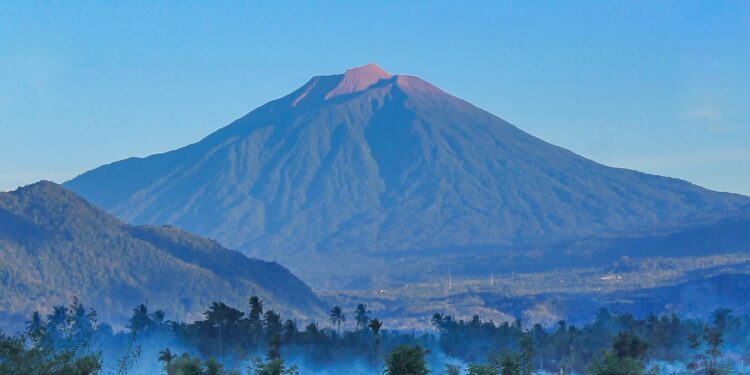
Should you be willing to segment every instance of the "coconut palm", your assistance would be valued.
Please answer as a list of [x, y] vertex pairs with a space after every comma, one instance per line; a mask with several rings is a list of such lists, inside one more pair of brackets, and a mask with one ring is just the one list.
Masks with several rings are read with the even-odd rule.
[[52, 314], [47, 316], [47, 324], [51, 326], [58, 327], [62, 326], [66, 323], [67, 317], [68, 312], [66, 306], [54, 306]]
[[161, 310], [158, 310], [151, 314], [151, 319], [158, 325], [160, 325], [164, 323], [165, 316], [165, 312]]
[[165, 348], [165, 349], [159, 352], [158, 362], [164, 362], [165, 366], [169, 366], [171, 363], [177, 356], [171, 352], [169, 348]]
[[27, 328], [27, 334], [31, 337], [35, 339], [41, 337], [44, 331], [45, 325], [44, 321], [42, 319], [41, 315], [38, 311], [34, 311], [30, 320], [26, 322]]
[[244, 313], [229, 306], [221, 302], [213, 302], [210, 308], [204, 314], [209, 325], [217, 329], [219, 341], [218, 345], [219, 355], [223, 357], [223, 332], [236, 323], [244, 316]]
[[366, 305], [360, 303], [354, 311], [355, 315], [355, 319], [357, 327], [363, 329], [367, 328], [368, 323], [370, 320], [369, 314], [372, 313], [368, 310]]
[[330, 320], [332, 324], [336, 325], [338, 329], [338, 333], [340, 336], [340, 328], [342, 323], [345, 322], [346, 318], [345, 314], [339, 306], [335, 306], [330, 312], [329, 319]]
[[254, 322], [259, 322], [263, 314], [263, 302], [260, 298], [256, 296], [252, 296], [249, 300], [249, 304], [250, 310], [249, 319]]
[[378, 337], [379, 332], [382, 326], [383, 322], [377, 319], [372, 319], [369, 323], [369, 327], [371, 330], [374, 336]]
[[439, 331], [441, 326], [445, 319], [445, 317], [443, 313], [436, 313], [432, 316], [431, 321], [432, 325], [435, 326], [436, 331]]
[[146, 304], [140, 304], [135, 308], [133, 310], [133, 314], [129, 321], [128, 327], [133, 331], [140, 331], [145, 329], [151, 326], [153, 322], [151, 321]]

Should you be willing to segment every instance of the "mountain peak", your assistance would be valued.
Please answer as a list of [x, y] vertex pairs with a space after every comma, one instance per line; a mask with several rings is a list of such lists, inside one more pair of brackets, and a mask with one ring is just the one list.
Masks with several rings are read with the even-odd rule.
[[366, 65], [349, 69], [345, 72], [343, 78], [335, 88], [326, 95], [325, 100], [336, 96], [350, 94], [362, 91], [366, 89], [381, 80], [390, 78], [393, 76], [372, 62]]
[[[406, 274], [407, 268], [390, 267], [379, 254], [416, 251], [434, 255], [449, 264], [453, 250], [470, 258], [496, 246], [502, 258], [506, 248], [566, 241], [596, 235], [680, 226], [690, 218], [721, 214], [750, 203], [750, 198], [710, 192], [682, 181], [606, 167], [534, 137], [499, 118], [442, 91], [418, 76], [392, 75], [371, 64], [336, 75], [317, 76], [291, 94], [263, 106], [191, 146], [141, 159], [132, 158], [92, 170], [65, 185], [130, 222], [176, 225], [214, 237], [223, 244], [286, 263], [317, 283], [359, 280], [354, 267], [366, 259], [379, 265], [362, 269], [363, 278], [379, 283], [384, 273]], [[550, 249], [549, 262], [554, 265], [557, 255]]]
[[48, 180], [40, 180], [40, 181], [21, 187], [9, 193], [15, 195], [25, 195], [32, 196], [37, 200], [41, 200], [43, 199], [50, 200], [54, 197], [59, 200], [81, 199], [78, 195], [63, 187], [63, 186]]
[[368, 64], [358, 67], [351, 68], [346, 71], [344, 75], [376, 75], [380, 76], [384, 78], [388, 78], [392, 75], [386, 71], [376, 64], [372, 63], [368, 63]]

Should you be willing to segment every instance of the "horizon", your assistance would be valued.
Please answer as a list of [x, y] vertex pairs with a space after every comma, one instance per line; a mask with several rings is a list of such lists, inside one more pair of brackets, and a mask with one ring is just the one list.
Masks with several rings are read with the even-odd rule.
[[695, 374], [750, 373], [750, 2], [676, 1], [490, 1], [462, 4], [424, 0], [374, 3], [345, 1], [261, 3], [237, 1], [24, 2], [0, 2], [0, 364], [0, 374], [94, 374], [299, 375], [368, 374], [408, 375]]
[[[128, 8], [108, 3], [85, 8], [35, 3], [0, 4], [2, 52], [6, 58], [0, 64], [0, 84], [8, 90], [0, 95], [0, 131], [10, 136], [0, 137], [0, 190], [5, 191], [44, 179], [61, 183], [93, 168], [130, 157], [145, 157], [194, 143], [263, 104], [292, 92], [314, 75], [341, 74], [348, 68], [374, 62], [390, 73], [414, 75], [509, 122], [537, 137], [605, 165], [682, 179], [713, 190], [750, 195], [750, 111], [743, 103], [750, 101], [750, 75], [741, 51], [750, 41], [750, 5], [695, 2], [674, 6], [670, 4], [575, 4], [563, 8], [519, 3], [487, 4], [463, 10], [423, 2], [374, 8], [350, 20], [339, 16], [357, 11], [357, 4], [339, 4], [328, 14], [321, 14], [327, 27], [305, 16], [310, 5], [261, 7], [243, 4], [210, 8], [198, 3], [134, 4]], [[406, 36], [401, 25], [409, 19], [417, 30]], [[444, 19], [444, 25], [429, 22], [428, 18]], [[259, 24], [245, 23], [243, 15], [254, 19]], [[451, 46], [452, 56], [443, 53], [445, 44]], [[461, 40], [450, 30], [460, 30]], [[360, 30], [352, 36], [344, 30]]]

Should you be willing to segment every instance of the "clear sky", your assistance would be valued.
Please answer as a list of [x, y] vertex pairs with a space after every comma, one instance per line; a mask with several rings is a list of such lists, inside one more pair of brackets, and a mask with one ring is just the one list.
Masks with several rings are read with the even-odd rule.
[[43, 179], [61, 182], [98, 165], [129, 157], [166, 151], [196, 141], [260, 105], [295, 90], [314, 75], [341, 73], [347, 68], [373, 61], [392, 73], [419, 75], [441, 88], [503, 118], [534, 135], [605, 164], [682, 178], [713, 189], [750, 194], [750, 2], [744, 1], [575, 1], [461, 2], [415, 1], [355, 2], [220, 2], [0, 1], [0, 191]]

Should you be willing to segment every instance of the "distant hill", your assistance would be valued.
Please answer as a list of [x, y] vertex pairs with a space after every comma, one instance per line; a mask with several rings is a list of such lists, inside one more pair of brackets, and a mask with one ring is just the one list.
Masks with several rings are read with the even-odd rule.
[[[605, 293], [553, 293], [511, 298], [505, 298], [494, 296], [486, 296], [486, 305], [516, 316], [525, 316], [532, 321], [544, 318], [533, 314], [540, 309], [547, 315], [577, 324], [588, 323], [593, 317], [593, 312], [602, 307], [606, 307], [612, 311], [632, 314], [638, 317], [644, 317], [649, 314], [668, 314], [675, 313], [685, 318], [699, 317], [706, 318], [715, 310], [721, 308], [729, 308], [742, 315], [750, 311], [750, 275], [746, 267], [740, 273], [728, 273], [687, 281], [674, 285], [653, 288]], [[556, 319], [550, 319], [546, 322], [553, 325]], [[544, 305], [544, 310], [538, 307]]]
[[718, 217], [750, 202], [747, 196], [710, 191], [685, 181], [604, 166], [532, 136], [501, 119], [443, 91], [416, 76], [390, 74], [371, 64], [336, 75], [315, 77], [293, 93], [262, 106], [198, 142], [176, 150], [143, 158], [131, 158], [90, 170], [64, 185], [127, 222], [146, 224], [172, 224], [209, 237], [251, 255], [278, 260], [310, 282], [334, 288], [351, 279], [371, 280], [393, 270], [388, 262], [376, 263], [377, 254], [432, 254], [431, 261], [445, 261], [440, 252], [453, 249], [472, 255], [476, 249], [493, 249], [499, 256], [504, 248], [573, 241], [586, 237], [675, 227], [684, 222]]
[[[720, 254], [750, 252], [750, 204], [725, 213], [720, 217], [694, 221], [687, 221], [672, 227], [660, 227], [628, 233], [614, 233], [607, 235], [585, 237], [580, 239], [549, 244], [499, 248], [493, 247], [477, 247], [470, 249], [434, 249], [430, 251], [414, 252], [408, 256], [397, 253], [384, 253], [378, 258], [384, 262], [397, 265], [399, 269], [406, 269], [408, 275], [420, 270], [432, 270], [431, 274], [444, 275], [449, 264], [453, 275], [463, 277], [485, 276], [507, 270], [518, 272], [535, 272], [572, 267], [609, 267], [626, 257], [634, 259], [656, 257], [697, 257]], [[439, 254], [443, 262], [434, 262], [435, 254]]]
[[0, 311], [6, 324], [28, 317], [28, 313], [36, 309], [48, 309], [54, 304], [67, 304], [72, 296], [77, 296], [87, 305], [95, 308], [105, 322], [123, 323], [136, 305], [147, 301], [151, 308], [165, 310], [169, 319], [190, 319], [199, 317], [213, 301], [224, 301], [235, 306], [246, 306], [249, 296], [258, 295], [271, 307], [301, 317], [316, 315], [322, 311], [319, 300], [309, 287], [283, 267], [275, 263], [251, 259], [235, 251], [228, 250], [214, 242], [172, 227], [132, 226], [123, 223], [59, 185], [49, 182], [41, 182], [7, 193], [0, 193]]

